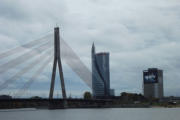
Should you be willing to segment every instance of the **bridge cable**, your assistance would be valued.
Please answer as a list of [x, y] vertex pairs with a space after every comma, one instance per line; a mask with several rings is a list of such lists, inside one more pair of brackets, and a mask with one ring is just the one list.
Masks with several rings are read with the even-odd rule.
[[49, 41], [52, 36], [52, 34], [48, 34], [50, 35], [47, 35], [43, 37], [32, 41], [21, 46], [16, 47], [12, 49], [2, 53], [0, 53], [0, 59], [2, 59], [17, 53], [24, 51], [24, 48], [31, 48], [40, 44], [43, 42], [45, 42]]
[[24, 62], [29, 60], [41, 53], [45, 51], [45, 50], [50, 48], [53, 47], [48, 45], [52, 42], [50, 41], [46, 43], [37, 48], [34, 49], [26, 53], [25, 53], [22, 55], [6, 63], [2, 65], [0, 65], [0, 74], [1, 74], [9, 70], [9, 69], [13, 69], [11, 68], [15, 67], [20, 64], [24, 63]]
[[53, 56], [49, 56], [48, 58], [40, 67], [36, 72], [30, 79], [30, 80], [27, 81], [22, 87], [15, 95], [16, 97], [20, 97], [21, 96], [26, 92], [26, 90], [30, 88], [30, 87], [40, 74], [41, 73], [42, 73], [45, 68], [52, 60]]
[[61, 38], [61, 56], [62, 58], [70, 67], [85, 83], [91, 88], [92, 88], [92, 81], [91, 83], [92, 74], [90, 70], [88, 69], [77, 55], [67, 43]]
[[[3, 82], [0, 86], [0, 90], [2, 90], [8, 87], [8, 85], [13, 83], [14, 82], [20, 77], [29, 71], [37, 65], [43, 61], [41, 60], [47, 58], [47, 57], [50, 52], [46, 52], [38, 56], [38, 58], [27, 66], [25, 67], [13, 76], [7, 80]], [[50, 51], [49, 49], [48, 51]]]

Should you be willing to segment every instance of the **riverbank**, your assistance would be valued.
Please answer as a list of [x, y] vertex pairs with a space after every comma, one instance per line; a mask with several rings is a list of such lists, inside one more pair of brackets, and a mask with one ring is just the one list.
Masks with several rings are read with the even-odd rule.
[[86, 99], [88, 100], [82, 99], [69, 99], [65, 100], [61, 99], [10, 99], [6, 100], [0, 100], [0, 109], [6, 109], [23, 108], [30, 108], [47, 109], [55, 109], [72, 108], [146, 108], [150, 107], [149, 104], [145, 103], [147, 104], [137, 103], [139, 104], [129, 103], [121, 103], [116, 100], [106, 99]]
[[65, 100], [61, 99], [6, 99], [8, 100], [2, 99], [4, 100], [0, 100], [0, 109], [11, 109], [24, 108], [28, 108], [47, 109], [55, 109], [74, 108], [180, 108], [180, 104], [171, 104], [167, 102], [141, 102], [125, 101], [110, 99], [69, 99]]
[[152, 108], [180, 108], [180, 105], [163, 105], [165, 106], [158, 105], [160, 106], [156, 105], [153, 105], [149, 107]]

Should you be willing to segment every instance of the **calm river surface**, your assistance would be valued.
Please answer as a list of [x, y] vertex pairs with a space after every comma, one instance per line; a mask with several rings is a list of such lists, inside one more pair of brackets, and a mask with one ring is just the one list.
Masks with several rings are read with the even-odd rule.
[[106, 109], [75, 109], [55, 110], [43, 110], [29, 109], [9, 110], [0, 110], [0, 120], [180, 120], [180, 108], [111, 108], [113, 109], [110, 108]]

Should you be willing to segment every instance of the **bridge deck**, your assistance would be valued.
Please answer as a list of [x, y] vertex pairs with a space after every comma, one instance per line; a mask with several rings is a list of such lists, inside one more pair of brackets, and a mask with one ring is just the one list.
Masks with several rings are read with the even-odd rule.
[[[0, 102], [0, 109], [4, 109], [19, 108], [47, 108], [51, 109], [70, 108], [92, 108], [103, 107], [107, 107], [111, 105], [112, 105], [112, 100], [93, 99], [89, 100], [79, 99], [66, 99], [68, 100], [60, 99], [1, 99]], [[66, 106], [65, 104], [66, 102]]]

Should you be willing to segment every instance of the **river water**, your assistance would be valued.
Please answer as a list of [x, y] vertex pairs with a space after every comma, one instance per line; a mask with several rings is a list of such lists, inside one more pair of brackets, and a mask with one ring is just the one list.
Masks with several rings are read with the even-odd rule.
[[26, 109], [6, 110], [0, 110], [0, 120], [180, 120], [180, 108], [111, 108], [107, 108], [105, 109], [74, 109], [54, 110], [46, 110]]

